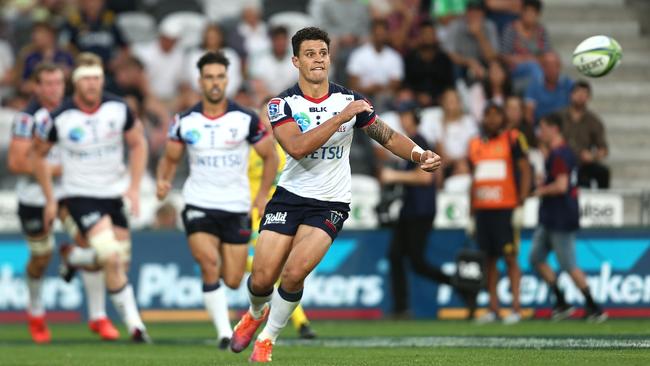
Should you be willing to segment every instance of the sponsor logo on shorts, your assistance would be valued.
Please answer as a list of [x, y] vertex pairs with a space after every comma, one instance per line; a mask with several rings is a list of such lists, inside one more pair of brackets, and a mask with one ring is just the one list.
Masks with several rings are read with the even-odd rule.
[[343, 218], [343, 214], [339, 211], [331, 210], [330, 213], [330, 218], [325, 220], [325, 224], [334, 232], [338, 232], [338, 228], [337, 227], [341, 222]]
[[28, 220], [24, 223], [25, 227], [26, 230], [31, 231], [39, 231], [43, 229], [43, 227], [41, 219], [40, 218], [38, 219], [34, 219]]
[[270, 213], [265, 215], [265, 220], [264, 225], [273, 224], [286, 224], [286, 222], [287, 212], [277, 212], [275, 213]]
[[206, 215], [204, 212], [197, 210], [188, 210], [185, 215], [187, 220], [190, 221], [197, 219], [206, 217]]
[[90, 227], [100, 220], [101, 216], [100, 212], [96, 211], [95, 211], [93, 212], [92, 212], [82, 216], [80, 221], [84, 227], [88, 228]]

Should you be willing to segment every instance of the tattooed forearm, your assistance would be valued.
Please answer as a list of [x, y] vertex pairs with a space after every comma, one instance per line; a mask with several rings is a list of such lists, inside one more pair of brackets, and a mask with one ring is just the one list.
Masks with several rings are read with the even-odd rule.
[[388, 126], [385, 122], [378, 118], [376, 118], [375, 122], [366, 128], [366, 134], [373, 139], [383, 146], [387, 144], [390, 140], [394, 133], [394, 130]]

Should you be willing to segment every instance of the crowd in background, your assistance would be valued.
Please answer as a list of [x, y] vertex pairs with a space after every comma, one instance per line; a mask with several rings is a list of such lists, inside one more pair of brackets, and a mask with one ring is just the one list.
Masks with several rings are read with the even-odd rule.
[[[382, 119], [397, 129], [403, 129], [404, 118], [417, 117], [418, 133], [442, 156], [446, 166], [436, 185], [441, 189], [461, 191], [468, 189], [469, 173], [466, 150], [470, 139], [480, 133], [484, 107], [494, 102], [504, 108], [508, 127], [522, 130], [534, 152], [529, 154], [539, 176], [544, 162], [536, 152], [535, 131], [540, 118], [552, 112], [561, 112], [568, 144], [580, 158], [579, 178], [581, 186], [609, 188], [609, 171], [603, 162], [608, 153], [603, 122], [587, 107], [592, 91], [588, 82], [572, 80], [562, 74], [561, 57], [555, 52], [542, 18], [544, 4], [539, 0], [190, 0], [75, 0], [4, 0], [0, 24], [0, 147], [5, 158], [12, 114], [26, 106], [33, 87], [31, 73], [39, 62], [47, 60], [63, 65], [69, 74], [77, 52], [90, 51], [102, 57], [107, 73], [107, 90], [124, 98], [144, 124], [150, 148], [150, 175], [164, 147], [170, 117], [199, 101], [196, 62], [205, 51], [221, 50], [230, 59], [228, 97], [248, 108], [263, 110], [263, 101], [296, 83], [298, 74], [291, 62], [291, 36], [300, 26], [318, 25], [331, 35], [331, 80], [360, 92], [370, 99]], [[380, 177], [380, 166], [391, 160], [362, 134], [356, 134], [351, 159], [353, 173]], [[14, 186], [4, 167], [0, 187], [10, 189]], [[185, 174], [177, 174], [180, 183]]]

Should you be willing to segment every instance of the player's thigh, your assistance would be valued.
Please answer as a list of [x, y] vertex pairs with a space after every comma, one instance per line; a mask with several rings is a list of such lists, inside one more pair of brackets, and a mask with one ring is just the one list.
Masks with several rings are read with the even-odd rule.
[[269, 230], [262, 230], [258, 238], [254, 253], [252, 273], [254, 281], [258, 280], [265, 285], [270, 281], [271, 285], [277, 280], [291, 250], [294, 236], [284, 234]]
[[302, 281], [320, 262], [329, 249], [333, 241], [331, 236], [321, 228], [305, 225], [300, 225], [294, 238], [293, 247], [287, 259], [281, 280]]
[[194, 259], [201, 265], [217, 265], [220, 260], [218, 247], [219, 249], [220, 240], [215, 236], [211, 234], [202, 232], [196, 232], [189, 235], [187, 238], [190, 251]]

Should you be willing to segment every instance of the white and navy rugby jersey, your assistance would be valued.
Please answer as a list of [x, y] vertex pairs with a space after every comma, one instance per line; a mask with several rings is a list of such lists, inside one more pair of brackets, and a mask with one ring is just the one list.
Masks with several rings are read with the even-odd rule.
[[[353, 128], [361, 128], [372, 124], [376, 118], [375, 111], [360, 113], [349, 121], [340, 126], [339, 130], [322, 146], [300, 160], [296, 160], [287, 154], [287, 161], [279, 181], [278, 185], [299, 196], [321, 200], [349, 203], [351, 199], [351, 174], [349, 160], [350, 147], [353, 139]], [[303, 133], [316, 127], [339, 113], [351, 102], [365, 98], [359, 94], [336, 84], [330, 82], [328, 94], [318, 100], [304, 95], [297, 84], [268, 102], [268, 113], [271, 123], [274, 128], [285, 123], [296, 123]]]
[[[16, 114], [12, 126], [12, 138], [24, 139], [31, 140], [35, 131], [36, 121], [41, 121], [48, 118], [48, 111], [33, 99], [23, 111]], [[40, 185], [32, 175], [22, 175], [17, 179], [16, 190], [18, 201], [22, 204], [30, 206], [44, 206], [46, 201]], [[48, 157], [48, 162], [53, 165], [60, 165], [60, 154], [57, 146], [50, 150]], [[56, 200], [61, 198], [61, 188], [59, 180], [57, 176], [54, 181], [54, 192]]]
[[250, 211], [251, 201], [247, 171], [250, 146], [256, 143], [266, 136], [268, 132], [255, 113], [247, 110], [229, 100], [226, 112], [220, 116], [212, 117], [204, 115], [201, 102], [189, 110], [176, 116], [169, 132], [170, 140], [185, 144], [188, 152], [190, 172], [183, 189], [184, 203], [207, 209], [216, 209], [231, 212], [242, 213]]
[[128, 184], [128, 174], [124, 160], [124, 133], [132, 128], [135, 122], [133, 114], [124, 101], [115, 96], [104, 93], [101, 103], [94, 111], [82, 110], [71, 98], [67, 98], [58, 109], [49, 114], [50, 118], [38, 124], [37, 130], [42, 139], [56, 144], [60, 147], [63, 172], [62, 177], [63, 194], [67, 197], [118, 198], [125, 192]]

